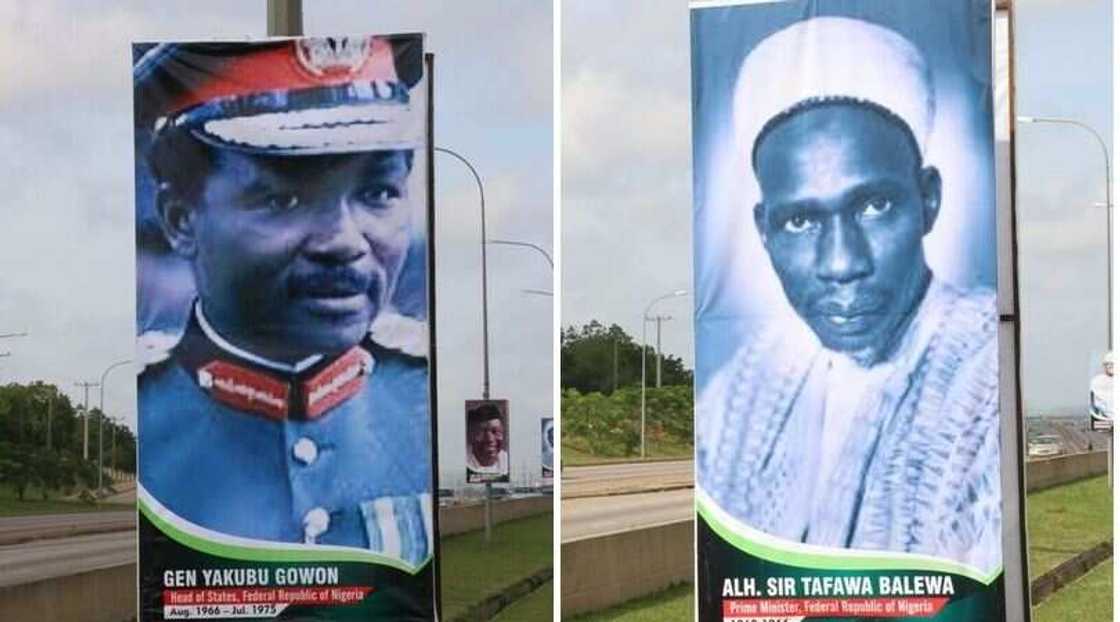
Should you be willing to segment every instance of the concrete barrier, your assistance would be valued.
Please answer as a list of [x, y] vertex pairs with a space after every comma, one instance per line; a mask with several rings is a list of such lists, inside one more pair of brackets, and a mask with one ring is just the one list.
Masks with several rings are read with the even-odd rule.
[[1026, 489], [1028, 493], [1094, 476], [1107, 474], [1108, 466], [1108, 456], [1107, 451], [1093, 451], [1066, 455], [1036, 460], [1026, 461]]
[[643, 528], [564, 542], [561, 547], [561, 566], [562, 614], [565, 618], [585, 612], [599, 610], [659, 591], [668, 587], [693, 580], [694, 523], [691, 519]]
[[95, 570], [73, 575], [56, 577], [25, 584], [0, 588], [0, 620], [39, 620], [55, 622], [119, 622], [136, 618], [136, 563], [125, 565]]
[[[484, 528], [484, 503], [480, 502], [465, 505], [445, 506], [439, 508], [440, 536], [445, 537]], [[492, 505], [494, 525], [521, 518], [543, 514], [553, 510], [552, 496], [535, 496], [515, 499], [495, 500]]]

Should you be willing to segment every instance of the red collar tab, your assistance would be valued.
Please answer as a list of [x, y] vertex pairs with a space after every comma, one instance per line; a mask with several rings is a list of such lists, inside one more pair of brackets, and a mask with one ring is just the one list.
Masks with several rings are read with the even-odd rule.
[[360, 346], [355, 346], [310, 378], [301, 382], [280, 379], [271, 374], [259, 371], [225, 360], [214, 360], [198, 368], [197, 375], [199, 386], [208, 392], [214, 399], [235, 409], [260, 415], [276, 420], [292, 418], [316, 419], [359, 392], [373, 368], [373, 357]]
[[317, 418], [327, 411], [348, 399], [360, 390], [364, 382], [365, 377], [372, 373], [373, 359], [369, 352], [360, 347], [355, 346], [314, 376], [303, 383], [301, 392], [304, 412], [309, 419]]

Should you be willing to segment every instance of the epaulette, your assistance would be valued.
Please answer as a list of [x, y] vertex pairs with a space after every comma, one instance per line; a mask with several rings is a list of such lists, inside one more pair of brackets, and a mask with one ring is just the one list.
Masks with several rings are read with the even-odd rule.
[[409, 356], [426, 359], [428, 355], [429, 334], [427, 322], [392, 311], [387, 310], [379, 314], [371, 324], [369, 335], [372, 342], [381, 347], [399, 352]]
[[138, 369], [142, 370], [167, 360], [170, 356], [172, 351], [182, 338], [182, 333], [175, 333], [158, 330], [151, 330], [143, 333], [137, 337], [136, 350], [136, 360], [138, 364]]

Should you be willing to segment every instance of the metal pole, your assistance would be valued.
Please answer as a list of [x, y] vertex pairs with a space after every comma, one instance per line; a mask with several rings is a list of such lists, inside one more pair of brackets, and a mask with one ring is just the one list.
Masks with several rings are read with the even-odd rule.
[[88, 446], [89, 436], [89, 411], [88, 398], [89, 388], [98, 386], [98, 383], [86, 382], [77, 382], [74, 384], [84, 389], [83, 412], [83, 461], [89, 461], [89, 450]]
[[642, 319], [641, 379], [641, 408], [640, 431], [640, 456], [643, 460], [646, 455], [645, 443], [646, 403], [646, 328], [648, 317], [647, 315], [649, 306], [643, 314]]
[[53, 394], [48, 396], [47, 423], [47, 449], [52, 450], [52, 421], [53, 399]]
[[612, 392], [617, 391], [618, 385], [618, 341], [617, 336], [612, 339], [613, 349], [613, 377]]
[[658, 315], [653, 318], [656, 322], [656, 353], [657, 351], [655, 380], [657, 389], [662, 387], [662, 364], [661, 341], [662, 322], [672, 319], [671, 316], [666, 316]]
[[646, 324], [649, 319], [649, 315], [650, 311], [655, 304], [660, 301], [669, 298], [687, 295], [687, 290], [676, 290], [670, 293], [665, 294], [654, 299], [648, 304], [643, 313], [642, 318], [642, 367], [641, 390], [641, 413], [640, 434], [641, 458], [645, 459], [646, 455], [645, 431], [646, 429], [646, 361], [647, 339]]
[[[475, 180], [479, 192], [480, 202], [480, 222], [481, 236], [480, 240], [482, 272], [483, 356], [483, 399], [490, 399], [489, 335], [488, 326], [488, 291], [487, 272], [485, 198], [484, 188], [480, 176], [475, 168], [465, 157], [450, 149], [439, 147], [434, 147], [434, 151], [445, 153], [457, 159], [465, 165], [470, 171]], [[484, 516], [484, 542], [491, 542], [492, 526], [492, 515], [491, 511], [492, 497], [492, 483], [488, 481], [485, 485]]]
[[267, 0], [267, 22], [268, 36], [302, 36], [302, 0]]

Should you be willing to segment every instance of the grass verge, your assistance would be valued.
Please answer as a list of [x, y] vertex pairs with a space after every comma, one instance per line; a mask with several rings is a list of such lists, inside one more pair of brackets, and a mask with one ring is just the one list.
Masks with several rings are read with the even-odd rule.
[[684, 584], [605, 610], [565, 619], [574, 622], [685, 622], [693, 619], [693, 585]]
[[1107, 476], [1100, 476], [1030, 494], [1026, 501], [1029, 559], [1029, 569], [1032, 580], [1066, 560], [1099, 543], [1112, 537], [1112, 496], [1108, 486]]
[[[574, 439], [570, 442], [564, 441], [561, 450], [561, 457], [563, 466], [577, 466], [610, 462], [633, 462], [641, 460], [638, 455], [625, 455], [620, 452], [616, 455], [600, 455], [594, 454], [580, 443], [580, 439]], [[647, 458], [668, 458], [691, 459], [694, 454], [693, 445], [674, 442], [670, 439], [663, 441], [651, 440], [647, 445]]]
[[61, 493], [54, 491], [48, 491], [47, 500], [43, 500], [40, 488], [29, 488], [25, 494], [25, 500], [20, 501], [14, 488], [7, 484], [0, 484], [0, 517], [7, 516], [18, 516], [42, 514], [52, 514], [107, 511], [124, 511], [135, 510], [135, 504], [121, 504], [111, 503], [89, 504], [83, 502], [63, 499]]
[[1034, 608], [1032, 618], [1036, 622], [1067, 622], [1071, 620], [1082, 622], [1108, 622], [1113, 620], [1113, 564], [1110, 558], [1085, 575], [1056, 593], [1038, 607]]
[[552, 564], [552, 512], [496, 525], [493, 529], [492, 540], [489, 544], [484, 542], [482, 530], [441, 539], [443, 619], [453, 620], [484, 599]]
[[531, 593], [503, 610], [494, 618], [494, 622], [548, 622], [552, 620], [553, 598], [553, 581], [548, 581]]

